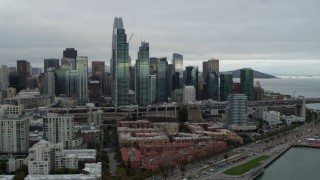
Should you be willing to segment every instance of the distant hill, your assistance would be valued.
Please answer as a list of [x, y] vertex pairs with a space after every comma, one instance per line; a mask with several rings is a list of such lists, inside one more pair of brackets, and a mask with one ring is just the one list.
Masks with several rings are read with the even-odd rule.
[[[254, 78], [259, 79], [267, 79], [278, 78], [275, 76], [271, 75], [257, 71], [254, 70], [253, 74], [254, 76]], [[232, 71], [229, 71], [233, 73], [233, 78], [240, 78], [240, 69]]]

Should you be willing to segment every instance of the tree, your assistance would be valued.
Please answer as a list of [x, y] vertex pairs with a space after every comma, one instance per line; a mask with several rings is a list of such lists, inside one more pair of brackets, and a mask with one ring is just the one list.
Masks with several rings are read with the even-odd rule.
[[271, 137], [270, 139], [272, 143], [273, 146], [274, 143], [274, 137]]
[[167, 177], [169, 176], [167, 172], [165, 171], [166, 172], [162, 173], [162, 177], [166, 180]]
[[224, 158], [227, 164], [227, 161], [229, 157], [227, 153], [224, 155]]
[[289, 133], [285, 132], [284, 131], [285, 141], [287, 141], [287, 134]]
[[181, 166], [180, 169], [182, 177], [184, 177], [184, 174], [186, 170], [184, 166]]

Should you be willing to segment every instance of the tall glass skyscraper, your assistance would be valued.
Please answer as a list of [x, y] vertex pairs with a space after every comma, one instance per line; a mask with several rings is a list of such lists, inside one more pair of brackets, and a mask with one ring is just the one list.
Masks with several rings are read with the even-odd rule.
[[240, 91], [241, 93], [246, 95], [247, 96], [249, 101], [252, 101], [253, 99], [253, 84], [254, 80], [253, 75], [253, 70], [250, 68], [244, 68], [240, 70]]
[[218, 99], [219, 86], [218, 88], [219, 81], [218, 76], [216, 72], [208, 72], [206, 78], [206, 99], [211, 99], [217, 101]]
[[84, 56], [78, 56], [76, 60], [76, 69], [78, 72], [78, 80], [77, 93], [77, 97], [80, 99], [87, 99], [88, 97], [88, 57]]
[[183, 73], [184, 69], [183, 68], [183, 55], [175, 53], [173, 53], [173, 60], [174, 76], [178, 76], [180, 77], [175, 77], [173, 78], [174, 82], [173, 80], [173, 85], [172, 90], [176, 89], [183, 88]]
[[167, 102], [168, 98], [167, 78], [167, 67], [168, 65], [167, 58], [159, 58], [157, 66], [156, 79], [157, 94], [156, 101], [159, 102]]
[[187, 66], [186, 69], [186, 85], [188, 86], [193, 85], [196, 90], [196, 94], [197, 98], [195, 99], [198, 99], [198, 67], [194, 66]]
[[243, 94], [232, 94], [228, 96], [228, 106], [229, 108], [227, 110], [228, 128], [230, 128], [233, 126], [231, 125], [243, 126], [248, 125], [247, 108], [247, 96]]
[[112, 57], [110, 63], [111, 67], [110, 68], [111, 72], [112, 90], [112, 97], [114, 106], [129, 105], [129, 72], [130, 62], [128, 52], [129, 54], [129, 45], [127, 42], [127, 38], [123, 24], [122, 18], [118, 18], [116, 17], [114, 21], [112, 39]]
[[231, 72], [223, 72], [222, 74], [221, 72], [220, 79], [220, 101], [227, 101], [228, 95], [232, 94], [233, 90], [233, 76]]
[[147, 106], [149, 103], [149, 77], [150, 73], [149, 66], [150, 66], [149, 59], [149, 43], [145, 42], [141, 42], [141, 46], [139, 47], [138, 58], [136, 62], [136, 101], [139, 106]]
[[65, 93], [67, 97], [69, 97], [76, 96], [77, 94], [78, 78], [78, 71], [76, 70], [68, 70], [70, 71], [66, 71], [65, 78]]

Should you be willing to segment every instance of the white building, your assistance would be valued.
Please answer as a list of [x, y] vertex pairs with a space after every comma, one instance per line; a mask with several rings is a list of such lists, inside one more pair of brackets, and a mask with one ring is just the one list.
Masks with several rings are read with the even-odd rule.
[[0, 153], [25, 153], [28, 151], [29, 145], [29, 118], [22, 116], [16, 115], [12, 115], [8, 115], [0, 116], [0, 134], [1, 132], [0, 139]]
[[300, 117], [292, 115], [291, 116], [287, 116], [283, 115], [282, 117], [281, 115], [281, 119], [285, 121], [287, 125], [288, 124], [289, 125], [293, 123], [294, 122], [305, 122], [305, 118]]
[[97, 162], [99, 163], [87, 163], [86, 162], [84, 170], [83, 168], [82, 170], [88, 173], [84, 174], [71, 174], [45, 175], [29, 175], [24, 179], [27, 180], [63, 180], [79, 180], [77, 179], [86, 180], [101, 180], [102, 174], [102, 167], [101, 162]]
[[196, 91], [194, 87], [195, 86], [185, 86], [183, 90], [183, 103], [186, 104], [191, 103], [189, 102], [194, 102], [196, 98], [195, 99], [196, 95]]
[[55, 72], [54, 68], [48, 68], [47, 71], [44, 76], [44, 94], [48, 95], [50, 97], [55, 97], [55, 80], [56, 82], [55, 76]]
[[[50, 142], [53, 143], [67, 142], [71, 142], [74, 138], [73, 124], [74, 120], [74, 116], [72, 115], [66, 114], [48, 113], [46, 117], [43, 118], [44, 130], [44, 138]], [[65, 148], [68, 149], [68, 144], [66, 144]]]
[[88, 57], [84, 56], [78, 56], [76, 60], [76, 70], [77, 70], [79, 74], [78, 79], [78, 86], [76, 90], [77, 94], [77, 97], [80, 99], [87, 99], [88, 97]]
[[99, 126], [102, 124], [101, 121], [103, 110], [99, 110], [95, 111], [90, 110], [89, 112], [88, 121], [87, 120], [88, 124], [93, 124]]
[[40, 140], [39, 142], [35, 144], [29, 149], [28, 164], [28, 171], [30, 175], [37, 175], [39, 174], [46, 175], [50, 173], [50, 171], [54, 170], [57, 168], [69, 168], [74, 169], [78, 168], [78, 159], [77, 155], [73, 154], [70, 154], [66, 155], [64, 151], [63, 144], [61, 143], [53, 144], [55, 143], [49, 143], [48, 141], [44, 140]]
[[183, 102], [183, 90], [181, 89], [175, 89], [172, 93], [172, 101], [177, 103], [180, 104]]
[[274, 126], [278, 124], [281, 124], [280, 117], [280, 112], [272, 111], [267, 111], [263, 113], [263, 120], [268, 122], [270, 126]]
[[3, 109], [4, 113], [7, 114], [13, 114], [22, 115], [23, 105], [17, 105], [3, 104], [5, 105], [0, 105], [0, 109]]

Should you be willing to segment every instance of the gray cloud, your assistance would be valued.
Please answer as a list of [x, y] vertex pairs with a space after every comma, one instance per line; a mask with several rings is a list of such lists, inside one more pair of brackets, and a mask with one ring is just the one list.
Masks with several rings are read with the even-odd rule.
[[[304, 1], [298, 0], [228, 0], [220, 1], [204, 0], [200, 1], [170, 0], [155, 1], [141, 0], [113, 0], [109, 1], [101, 0], [92, 1], [80, 0], [47, 0], [19, 1], [4, 0], [0, 1], [0, 61], [14, 65], [14, 61], [18, 59], [26, 59], [31, 61], [34, 66], [41, 66], [44, 58], [52, 57], [61, 58], [63, 49], [67, 47], [74, 47], [78, 50], [80, 55], [87, 55], [92, 60], [105, 60], [108, 64], [111, 54], [111, 35], [114, 16], [122, 16], [128, 37], [134, 32], [134, 35], [130, 43], [130, 54], [133, 60], [136, 58], [141, 39], [150, 42], [151, 56], [164, 56], [171, 60], [172, 51], [182, 53], [187, 61], [186, 64], [197, 64], [201, 67], [199, 62], [214, 57], [224, 60], [261, 60], [261, 62], [272, 60], [283, 60], [274, 62], [285, 64], [290, 60], [310, 60], [319, 66], [318, 60], [320, 56], [320, 24], [318, 23], [320, 0], [308, 0]], [[311, 64], [301, 64], [296, 61], [287, 73], [299, 73], [297, 69]], [[275, 66], [269, 70], [275, 73], [281, 73], [281, 69]], [[312, 74], [319, 74], [318, 70], [307, 66]], [[255, 66], [254, 61], [246, 61], [249, 66]], [[261, 69], [270, 67], [262, 63]], [[236, 61], [231, 61], [234, 65], [241, 64]]]

